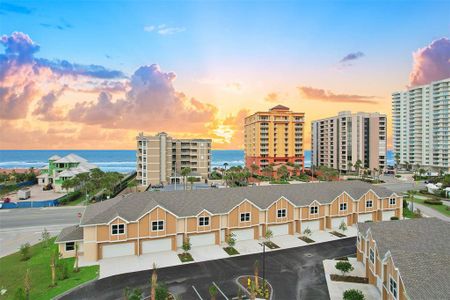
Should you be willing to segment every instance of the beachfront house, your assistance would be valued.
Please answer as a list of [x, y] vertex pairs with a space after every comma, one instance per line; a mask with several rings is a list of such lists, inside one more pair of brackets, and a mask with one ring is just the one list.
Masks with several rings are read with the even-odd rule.
[[62, 184], [64, 181], [72, 178], [78, 174], [90, 172], [92, 169], [99, 168], [95, 165], [90, 163], [85, 159], [75, 154], [68, 154], [67, 156], [61, 157], [57, 155], [54, 155], [49, 158], [47, 165], [40, 169], [41, 173], [37, 178], [39, 186], [46, 186], [50, 184], [55, 192], [66, 192], [62, 188]]

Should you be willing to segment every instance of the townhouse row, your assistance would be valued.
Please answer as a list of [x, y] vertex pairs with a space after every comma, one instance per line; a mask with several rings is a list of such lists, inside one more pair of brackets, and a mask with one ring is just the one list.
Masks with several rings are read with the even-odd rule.
[[177, 250], [188, 236], [192, 247], [225, 243], [228, 234], [233, 233], [237, 241], [261, 239], [269, 228], [275, 236], [301, 233], [307, 228], [314, 231], [337, 228], [343, 223], [349, 226], [359, 222], [389, 220], [393, 217], [402, 218], [402, 198], [386, 188], [356, 181], [349, 182], [310, 183], [306, 184], [185, 191], [136, 193], [88, 206], [82, 217], [79, 225], [64, 229], [57, 240], [62, 254], [66, 257], [74, 255], [75, 243], [77, 243], [79, 252], [87, 261], [94, 261], [104, 258], [131, 255], [139, 255], [156, 252]]
[[359, 223], [357, 239], [357, 260], [365, 265], [366, 276], [369, 280], [369, 284], [376, 286], [379, 292], [379, 299], [390, 300], [448, 299], [450, 294], [450, 274], [449, 270], [450, 262], [450, 223], [434, 218], [421, 218], [408, 220], [374, 223]]

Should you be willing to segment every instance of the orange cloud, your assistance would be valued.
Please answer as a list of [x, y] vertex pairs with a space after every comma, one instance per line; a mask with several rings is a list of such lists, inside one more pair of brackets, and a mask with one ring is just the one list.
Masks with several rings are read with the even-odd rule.
[[315, 100], [328, 102], [349, 103], [359, 103], [372, 104], [376, 104], [379, 102], [375, 100], [378, 97], [372, 96], [366, 96], [350, 94], [336, 94], [332, 91], [310, 87], [300, 86], [298, 88], [301, 96], [307, 99], [311, 100]]

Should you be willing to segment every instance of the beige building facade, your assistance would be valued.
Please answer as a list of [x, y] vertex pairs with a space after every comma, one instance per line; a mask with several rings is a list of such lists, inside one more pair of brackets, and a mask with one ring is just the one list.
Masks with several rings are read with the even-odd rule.
[[370, 113], [360, 112], [352, 114], [350, 111], [344, 111], [335, 116], [318, 120], [312, 121], [311, 128], [311, 153], [312, 165], [317, 166], [325, 166], [344, 171], [353, 170], [355, 164], [359, 159], [361, 162], [361, 169], [366, 168], [372, 171], [376, 169], [381, 172], [387, 167], [387, 120], [386, 115], [378, 113]]
[[210, 172], [211, 162], [211, 139], [176, 139], [171, 137], [166, 133], [162, 132], [154, 136], [145, 136], [142, 132], [136, 137], [137, 143], [137, 180], [141, 186], [145, 186], [163, 183], [164, 184], [181, 180], [181, 170], [186, 167], [191, 168], [192, 172], [191, 176], [207, 179]]

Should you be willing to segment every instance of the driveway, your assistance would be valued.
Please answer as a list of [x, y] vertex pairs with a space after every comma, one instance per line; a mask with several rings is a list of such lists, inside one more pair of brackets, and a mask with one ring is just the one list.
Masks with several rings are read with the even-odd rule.
[[[356, 252], [355, 237], [330, 242], [275, 251], [266, 253], [266, 277], [274, 289], [274, 299], [329, 299], [328, 292], [322, 260], [353, 254]], [[236, 296], [238, 288], [234, 281], [239, 275], [252, 274], [255, 260], [261, 260], [261, 254], [255, 254], [184, 265], [158, 269], [158, 281], [166, 284], [171, 292], [183, 299], [200, 299], [195, 292], [193, 286], [204, 299], [209, 299], [208, 287], [214, 282], [229, 299]], [[149, 293], [149, 283], [151, 276], [151, 270], [124, 274], [101, 279], [87, 284], [60, 298], [63, 299], [94, 299], [98, 300], [107, 299], [123, 299], [123, 292], [126, 287], [139, 288], [144, 291], [145, 296]], [[216, 299], [226, 299], [222, 296]]]
[[189, 252], [194, 260], [198, 262], [202, 261], [218, 259], [229, 257], [229, 255], [225, 252], [221, 246], [215, 245], [209, 245], [211, 246], [193, 247]]

